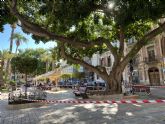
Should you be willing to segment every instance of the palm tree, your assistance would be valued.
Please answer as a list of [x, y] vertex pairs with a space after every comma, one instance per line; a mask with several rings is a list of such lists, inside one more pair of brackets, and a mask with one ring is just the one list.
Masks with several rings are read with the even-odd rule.
[[[12, 53], [13, 43], [13, 37], [14, 31], [16, 27], [16, 23], [12, 23], [14, 24], [11, 24], [11, 30], [12, 28], [10, 38], [10, 44], [9, 53]], [[8, 75], [10, 71], [9, 64], [10, 66], [10, 59], [8, 59], [7, 62], [6, 67], [6, 71]]]
[[57, 54], [58, 52], [58, 51], [57, 47], [53, 47], [55, 48], [51, 48], [50, 50], [52, 61], [52, 70], [55, 69], [55, 64], [58, 58]]
[[12, 38], [15, 40], [16, 44], [16, 48], [15, 52], [17, 55], [18, 48], [21, 44], [22, 43], [24, 42], [25, 43], [28, 41], [24, 36], [19, 33], [14, 33]]
[[4, 81], [5, 83], [7, 79], [6, 74], [7, 76], [7, 71], [5, 75], [5, 80], [3, 80], [3, 75], [4, 63], [9, 60], [14, 56], [13, 54], [8, 52], [8, 50], [2, 50], [4, 51], [0, 51], [0, 85], [3, 85]]
[[3, 84], [4, 84], [3, 79], [3, 65], [2, 54], [0, 50], [0, 89]]
[[13, 43], [13, 39], [14, 31], [16, 27], [16, 23], [13, 23], [11, 26], [12, 29], [10, 39], [10, 46], [9, 53], [12, 53]]
[[45, 53], [41, 55], [41, 61], [45, 62], [46, 64], [46, 72], [50, 71], [49, 70], [50, 62], [52, 62], [52, 57], [50, 53], [49, 52], [45, 52]]

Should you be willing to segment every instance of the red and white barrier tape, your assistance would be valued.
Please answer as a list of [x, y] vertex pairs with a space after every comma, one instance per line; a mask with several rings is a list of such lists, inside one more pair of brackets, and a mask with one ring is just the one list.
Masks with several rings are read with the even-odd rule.
[[131, 85], [134, 87], [143, 87], [156, 88], [165, 88], [165, 85], [161, 86], [153, 86], [141, 85]]
[[[43, 87], [45, 86], [40, 87], [36, 86], [31, 86], [33, 87], [46, 89], [51, 88], [64, 87], [75, 87], [71, 85], [66, 86], [68, 85], [61, 86], [63, 85], [59, 86], [51, 86]], [[128, 86], [140, 87], [144, 87], [157, 88], [165, 88], [165, 85], [160, 86], [156, 86], [142, 85], [130, 85]], [[90, 87], [92, 87], [91, 85]]]
[[84, 100], [29, 100], [34, 102], [49, 103], [57, 103], [72, 104], [87, 104], [91, 103], [96, 104], [105, 104], [103, 103], [110, 104], [116, 103], [121, 104], [128, 104], [143, 103], [165, 103], [165, 100], [161, 100], [160, 99], [156, 100], [110, 100], [98, 101]]
[[155, 88], [165, 88], [165, 86], [148, 86], [146, 87]]

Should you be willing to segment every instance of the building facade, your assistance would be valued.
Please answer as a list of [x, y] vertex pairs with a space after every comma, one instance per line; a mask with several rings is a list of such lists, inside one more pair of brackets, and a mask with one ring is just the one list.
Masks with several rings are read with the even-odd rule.
[[[93, 54], [92, 59], [91, 57], [91, 62], [93, 63], [90, 63], [94, 66], [101, 66], [105, 67], [108, 74], [111, 72], [114, 61], [114, 58], [110, 51], [107, 51], [101, 54], [97, 53]], [[105, 81], [95, 73], [93, 75], [93, 80], [98, 81]]]
[[83, 72], [84, 70], [84, 69], [81, 65], [78, 69], [78, 70], [72, 65], [67, 64], [67, 61], [62, 61], [61, 64], [60, 69], [61, 67], [61, 74], [70, 74], [74, 73], [78, 71], [79, 72]]
[[[132, 78], [133, 83], [138, 83], [148, 85], [163, 85], [165, 82], [165, 34], [161, 34], [157, 36], [153, 39], [154, 40], [148, 42], [148, 44], [141, 49], [138, 53], [131, 61], [131, 63], [133, 67], [132, 75], [133, 79]], [[124, 75], [124, 81], [125, 79], [128, 83], [129, 82], [130, 72], [130, 65], [129, 63], [125, 70]], [[126, 53], [128, 52], [136, 41], [133, 37], [126, 45]]]

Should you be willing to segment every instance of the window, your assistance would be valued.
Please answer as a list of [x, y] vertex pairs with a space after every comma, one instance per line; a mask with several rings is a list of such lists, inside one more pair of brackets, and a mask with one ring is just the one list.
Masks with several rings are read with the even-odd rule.
[[135, 65], [137, 65], [139, 62], [139, 55], [136, 55], [132, 60], [132, 64]]
[[165, 58], [165, 37], [163, 37], [161, 41], [161, 46], [162, 54]]
[[135, 37], [131, 37], [133, 38], [128, 39], [128, 43], [129, 45], [135, 43], [136, 41]]
[[147, 49], [148, 53], [148, 57], [149, 61], [151, 60], [155, 60], [155, 55], [154, 46], [149, 47]]
[[101, 58], [100, 63], [101, 66], [105, 66], [105, 58]]
[[97, 79], [99, 79], [99, 76], [97, 74]]

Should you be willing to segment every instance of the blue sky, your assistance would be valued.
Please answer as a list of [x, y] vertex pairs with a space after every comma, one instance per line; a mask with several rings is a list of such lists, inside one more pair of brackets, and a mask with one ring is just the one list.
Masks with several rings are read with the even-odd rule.
[[[16, 33], [20, 33], [29, 40], [27, 41], [29, 42], [21, 44], [19, 48], [19, 49], [34, 48], [43, 48], [45, 49], [54, 47], [56, 44], [56, 42], [53, 42], [53, 41], [45, 43], [45, 44], [41, 42], [39, 44], [35, 44], [35, 42], [31, 37], [31, 35], [28, 35], [24, 33], [23, 32], [21, 28], [17, 26], [16, 30], [15, 28], [15, 33], [18, 32]], [[11, 29], [10, 24], [9, 26], [8, 24], [4, 26], [4, 31], [2, 32], [0, 32], [0, 50], [2, 50], [9, 49], [10, 41]], [[13, 43], [14, 48], [13, 46], [13, 53], [15, 50], [15, 40]]]

